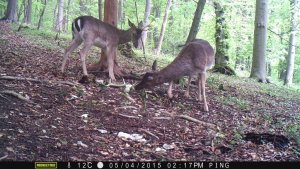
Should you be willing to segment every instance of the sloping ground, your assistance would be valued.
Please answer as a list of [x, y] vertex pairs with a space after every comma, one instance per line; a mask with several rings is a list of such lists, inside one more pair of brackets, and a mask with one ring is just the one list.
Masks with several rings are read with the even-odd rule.
[[[105, 160], [142, 161], [178, 160], [216, 161], [299, 161], [300, 157], [296, 142], [299, 138], [300, 102], [300, 96], [289, 91], [278, 93], [282, 89], [271, 86], [274, 90], [268, 90], [268, 86], [262, 86], [248, 79], [238, 79], [214, 74], [210, 74], [207, 87], [207, 94], [210, 112], [203, 112], [203, 105], [196, 100], [196, 87], [192, 88], [191, 98], [185, 98], [181, 87], [177, 84], [174, 92], [175, 98], [171, 100], [167, 98], [166, 91], [167, 86], [162, 85], [147, 93], [131, 91], [129, 98], [124, 92], [124, 87], [107, 87], [94, 83], [81, 85], [77, 83], [81, 76], [81, 65], [78, 57], [70, 59], [66, 75], [62, 76], [58, 73], [62, 60], [63, 48], [56, 50], [31, 43], [19, 33], [12, 30], [8, 24], [0, 22], [0, 77], [7, 76], [26, 78], [32, 78], [31, 80], [0, 80], [0, 158], [6, 160], [21, 161], [61, 161], [78, 160], [101, 161]], [[289, 144], [279, 142], [281, 146], [274, 146], [274, 142], [261, 139], [260, 145], [243, 139], [247, 132], [283, 135], [289, 139]], [[142, 73], [149, 68], [136, 60], [119, 57], [121, 67], [128, 72]], [[20, 99], [4, 91], [13, 91], [26, 98]], [[126, 80], [126, 84], [136, 84], [135, 80]], [[107, 76], [97, 76], [96, 80], [107, 79]], [[193, 122], [183, 117], [192, 117]], [[48, 43], [55, 44], [50, 38]]]

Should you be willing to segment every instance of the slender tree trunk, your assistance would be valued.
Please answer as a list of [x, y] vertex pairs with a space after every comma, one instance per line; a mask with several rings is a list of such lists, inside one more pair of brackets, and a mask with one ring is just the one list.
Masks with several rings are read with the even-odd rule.
[[56, 28], [54, 29], [58, 32], [61, 32], [63, 28], [63, 21], [64, 15], [63, 13], [64, 9], [63, 11], [64, 7], [64, 1], [62, 0], [58, 0], [58, 11], [56, 23]]
[[98, 0], [98, 12], [99, 18], [101, 21], [103, 17], [102, 16], [102, 12], [103, 14], [102, 9], [103, 4], [102, 0]]
[[2, 20], [6, 20], [10, 22], [16, 22], [17, 20], [17, 2], [19, 1], [15, 0], [8, 0], [8, 3], [6, 13], [4, 18], [2, 18]]
[[293, 82], [294, 67], [295, 61], [295, 48], [296, 42], [295, 38], [296, 34], [297, 20], [296, 22], [297, 11], [296, 6], [298, 2], [298, 0], [292, 0], [291, 3], [291, 22], [290, 29], [291, 29], [290, 33], [289, 46], [287, 64], [287, 69], [286, 67], [287, 72], [284, 84], [287, 85], [291, 85]]
[[[145, 14], [144, 15], [143, 27], [147, 26], [149, 23], [149, 17], [151, 13], [151, 8], [152, 8], [151, 4], [151, 0], [146, 0]], [[146, 30], [142, 32], [141, 39], [144, 45], [146, 45], [147, 33], [148, 33], [147, 28]], [[139, 41], [138, 48], [141, 49], [142, 49], [142, 45], [141, 41]]]
[[124, 24], [124, 1], [123, 0], [119, 0], [118, 11], [118, 23], [121, 23], [121, 26], [123, 22]]
[[53, 13], [53, 28], [55, 31], [56, 27], [57, 13], [57, 11], [56, 13], [58, 6], [57, 2], [55, 5], [55, 7]]
[[17, 21], [19, 22], [21, 18], [22, 13], [24, 12], [24, 18], [26, 14], [26, 9], [25, 11], [26, 7], [26, 2], [25, 1], [27, 0], [23, 0], [22, 2], [22, 6], [21, 4], [20, 7], [17, 13]]
[[43, 4], [43, 7], [39, 18], [38, 27], [37, 29], [39, 30], [42, 26], [43, 24], [43, 19], [46, 7], [47, 4], [47, 0], [41, 0]]
[[261, 82], [265, 83], [266, 81], [266, 52], [267, 32], [267, 22], [268, 16], [267, 18], [268, 10], [268, 0], [256, 0], [256, 9], [255, 20], [254, 41], [253, 50], [252, 67], [250, 77], [252, 78], [256, 78]]
[[172, 4], [172, 0], [168, 0], [165, 12], [165, 14], [162, 25], [159, 39], [157, 48], [155, 50], [155, 54], [158, 55], [160, 54], [162, 44], [164, 36], [164, 35], [166, 28], [168, 18], [169, 10]]
[[206, 1], [207, 0], [198, 0], [197, 7], [195, 12], [194, 17], [187, 40], [186, 39], [186, 44], [192, 40], [195, 39], [199, 30], [199, 26], [200, 24], [201, 18], [203, 11]]
[[70, 8], [71, 0], [68, 0], [68, 2], [66, 12], [65, 19], [66, 17], [64, 24], [65, 22], [64, 26], [64, 29], [65, 31], [68, 30], [69, 26], [69, 20]]
[[[153, 36], [154, 48], [157, 48], [159, 39], [158, 26], [155, 26], [154, 30], [153, 31]], [[159, 3], [158, 5], [156, 1], [154, 8], [155, 14], [155, 20], [159, 20], [159, 19], [161, 16], [161, 8]]]
[[26, 8], [25, 23], [27, 24], [31, 24], [32, 16], [32, 0], [28, 0], [27, 7]]

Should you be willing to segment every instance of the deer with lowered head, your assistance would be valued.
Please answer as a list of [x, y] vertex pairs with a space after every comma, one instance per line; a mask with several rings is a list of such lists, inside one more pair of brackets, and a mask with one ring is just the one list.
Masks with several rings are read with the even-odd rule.
[[215, 60], [215, 55], [214, 50], [210, 44], [205, 40], [199, 39], [195, 39], [189, 43], [183, 48], [175, 59], [168, 66], [157, 72], [149, 72], [145, 74], [141, 82], [135, 86], [135, 90], [140, 90], [146, 88], [150, 88], [163, 83], [169, 82], [169, 86], [167, 94], [169, 98], [173, 98], [172, 92], [173, 80], [183, 76], [188, 76], [188, 80], [187, 89], [185, 92], [185, 96], [189, 97], [189, 87], [191, 80], [192, 75], [198, 75], [198, 97], [201, 102], [203, 96], [204, 110], [208, 112], [208, 106], [207, 106], [205, 90], [206, 76], [206, 71], [212, 68], [214, 64]]
[[102, 49], [106, 56], [108, 61], [108, 68], [109, 76], [110, 80], [114, 81], [116, 80], [114, 74], [113, 70], [114, 64], [114, 59], [116, 55], [118, 45], [132, 41], [135, 48], [138, 46], [138, 41], [141, 37], [143, 29], [137, 27], [128, 19], [128, 23], [130, 27], [128, 30], [122, 30], [102, 21], [91, 16], [80, 16], [75, 19], [72, 23], [72, 29], [73, 39], [68, 47], [65, 52], [61, 68], [61, 72], [64, 73], [66, 62], [71, 53], [80, 45], [83, 43], [83, 47], [79, 52], [82, 64], [83, 74], [83, 78], [79, 81], [84, 82], [88, 80], [88, 75], [87, 71], [85, 58], [88, 52], [92, 46], [96, 46]]

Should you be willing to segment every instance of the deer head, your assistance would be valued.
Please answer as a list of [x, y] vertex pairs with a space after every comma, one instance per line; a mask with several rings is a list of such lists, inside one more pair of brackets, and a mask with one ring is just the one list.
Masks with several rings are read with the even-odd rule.
[[135, 48], [139, 47], [138, 46], [138, 42], [141, 38], [141, 34], [142, 36], [143, 29], [140, 28], [135, 26], [128, 18], [128, 25], [130, 26], [131, 32], [131, 40]]

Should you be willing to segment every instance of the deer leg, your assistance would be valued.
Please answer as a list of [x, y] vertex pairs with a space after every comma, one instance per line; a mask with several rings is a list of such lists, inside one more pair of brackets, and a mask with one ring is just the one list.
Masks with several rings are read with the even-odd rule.
[[62, 64], [61, 68], [61, 72], [64, 73], [64, 69], [65, 69], [66, 62], [71, 53], [83, 42], [75, 39], [73, 39], [70, 45], [66, 50], [64, 55]]
[[202, 83], [201, 78], [202, 75], [201, 72], [198, 76], [198, 97], [199, 101], [202, 101], [202, 94], [203, 94], [201, 90]]
[[86, 65], [86, 55], [91, 47], [92, 47], [92, 44], [86, 43], [85, 42], [84, 46], [80, 52], [79, 52], [81, 59], [83, 71], [84, 76], [87, 77], [88, 75]]
[[191, 76], [188, 77], [187, 88], [185, 93], [185, 97], [189, 97], [190, 84], [191, 80]]
[[115, 79], [113, 68], [114, 68], [114, 59], [116, 56], [116, 48], [111, 48], [110, 50], [109, 48], [107, 52], [106, 50], [106, 54], [108, 63], [108, 68], [110, 80], [111, 81], [113, 82], [116, 81], [116, 77]]
[[208, 108], [206, 100], [205, 88], [206, 78], [206, 73], [200, 73], [199, 76], [200, 82], [201, 80], [201, 92], [203, 97], [204, 107], [204, 111], [208, 111]]
[[173, 96], [172, 91], [173, 81], [170, 81], [169, 83], [169, 87], [167, 93], [169, 98], [171, 99]]

